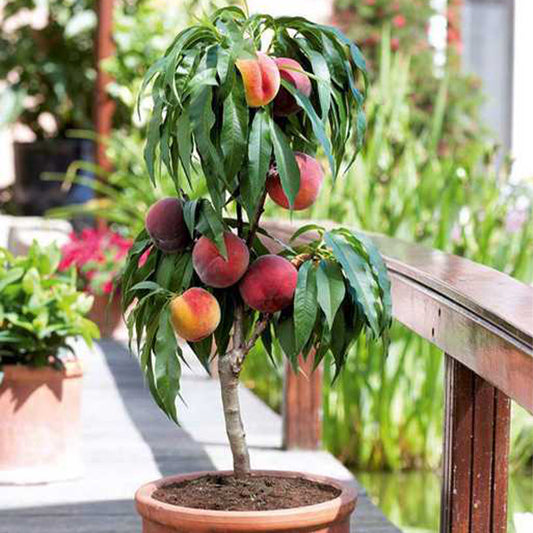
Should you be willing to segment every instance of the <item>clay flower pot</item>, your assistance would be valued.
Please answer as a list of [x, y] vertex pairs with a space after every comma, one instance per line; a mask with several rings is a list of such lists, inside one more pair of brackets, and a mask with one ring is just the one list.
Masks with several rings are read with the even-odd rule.
[[82, 382], [82, 368], [78, 361], [65, 362], [65, 370], [59, 371], [50, 367], [40, 368], [32, 368], [20, 365], [7, 365], [3, 367], [4, 376], [0, 386], [0, 483], [19, 484], [42, 483], [70, 479], [81, 476], [80, 433], [81, 426], [80, 413]]
[[[355, 490], [332, 478], [290, 472], [270, 471], [254, 471], [251, 475], [264, 475], [284, 477], [299, 477], [336, 487], [341, 490], [341, 494], [336, 498], [319, 504], [290, 509], [270, 511], [217, 511], [188, 508], [168, 504], [152, 498], [153, 492], [160, 487], [173, 483], [197, 478], [210, 473], [204, 472], [168, 477], [142, 486], [137, 492], [135, 497], [136, 507], [143, 520], [143, 533], [233, 533], [276, 532], [295, 533], [299, 532], [334, 533], [349, 533], [350, 525], [350, 516], [355, 506], [357, 497]], [[226, 471], [215, 474], [228, 476], [234, 473]]]
[[120, 294], [115, 293], [110, 300], [108, 294], [94, 296], [94, 303], [89, 313], [88, 318], [97, 324], [102, 338], [107, 338], [112, 337], [115, 331], [121, 323], [122, 319], [122, 315], [120, 299]]

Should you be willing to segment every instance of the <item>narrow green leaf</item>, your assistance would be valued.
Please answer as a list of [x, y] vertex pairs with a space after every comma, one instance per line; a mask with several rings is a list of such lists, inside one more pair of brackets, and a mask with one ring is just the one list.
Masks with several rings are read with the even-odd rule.
[[300, 352], [308, 340], [315, 324], [318, 309], [317, 298], [317, 294], [316, 271], [311, 261], [307, 261], [303, 263], [298, 272], [297, 284], [294, 299], [294, 316], [295, 338], [295, 351]]
[[285, 355], [289, 360], [294, 370], [297, 371], [298, 367], [298, 352], [296, 351], [295, 338], [295, 331], [293, 318], [292, 316], [289, 316], [282, 318], [276, 322], [275, 327], [276, 336]]
[[224, 183], [222, 159], [211, 139], [211, 131], [215, 123], [215, 116], [212, 109], [212, 105], [213, 93], [211, 87], [203, 86], [194, 91], [191, 98], [190, 111], [191, 122], [198, 153], [200, 157], [206, 180], [210, 197], [218, 210], [222, 210], [223, 204], [223, 197], [222, 192]]
[[332, 329], [335, 316], [344, 299], [346, 290], [341, 268], [338, 264], [331, 261], [322, 260], [317, 271], [317, 295], [318, 303], [325, 315], [329, 328]]
[[243, 188], [243, 194], [246, 203], [245, 207], [250, 217], [254, 215], [257, 205], [265, 186], [267, 174], [269, 168], [273, 148], [271, 138], [268, 118], [266, 110], [260, 108], [255, 115], [251, 127], [248, 144], [248, 171], [243, 177], [241, 185]]
[[194, 200], [190, 201], [185, 201], [183, 205], [183, 209], [184, 219], [191, 238], [194, 238], [194, 234], [196, 225], [196, 213], [199, 202], [198, 200]]
[[294, 232], [289, 241], [291, 243], [295, 241], [299, 237], [304, 234], [313, 231], [319, 232], [319, 235], [324, 233], [325, 229], [324, 227], [314, 223], [310, 223], [303, 226]]
[[380, 329], [377, 308], [378, 303], [376, 300], [377, 286], [371, 271], [364, 257], [357, 251], [341, 236], [332, 232], [325, 233], [325, 242], [330, 246], [335, 257], [340, 263], [349, 282], [351, 287], [353, 288], [365, 314], [369, 325], [375, 336], [378, 337], [380, 333]]
[[293, 152], [286, 136], [277, 124], [271, 118], [270, 123], [270, 132], [274, 150], [276, 165], [281, 181], [282, 187], [288, 199], [290, 207], [294, 206], [295, 199], [300, 187], [300, 171]]
[[224, 167], [226, 174], [226, 181], [231, 182], [240, 170], [246, 153], [248, 133], [248, 117], [249, 113], [245, 98], [244, 91], [242, 84], [236, 84], [229, 96], [224, 100], [221, 136], [221, 147], [224, 157]]
[[178, 148], [178, 153], [181, 164], [190, 185], [192, 181], [191, 168], [191, 157], [193, 148], [191, 136], [191, 126], [190, 122], [189, 109], [185, 108], [183, 112], [179, 117], [176, 124], [176, 140]]
[[129, 291], [142, 290], [152, 290], [150, 291], [157, 290], [162, 289], [162, 288], [158, 283], [151, 281], [143, 281], [141, 282], [136, 284], [128, 290], [131, 290]]
[[290, 83], [285, 80], [282, 80], [282, 84], [293, 96], [297, 102], [310, 119], [314, 134], [320, 143], [328, 159], [331, 171], [334, 179], [337, 173], [335, 160], [333, 156], [331, 142], [326, 133], [324, 124], [316, 112], [310, 100], [304, 94], [299, 91]]
[[155, 104], [151, 119], [150, 120], [148, 128], [147, 139], [144, 151], [144, 156], [150, 178], [153, 184], [155, 185], [155, 164], [156, 152], [160, 139], [160, 126], [162, 119], [163, 102], [159, 99]]
[[177, 353], [179, 348], [173, 328], [170, 321], [170, 311], [168, 305], [160, 314], [158, 330], [156, 336], [154, 349], [155, 355], [155, 365], [154, 372], [155, 382], [158, 394], [162, 401], [164, 406], [164, 410], [168, 417], [177, 423], [176, 399], [179, 394], [181, 373], [181, 367]]

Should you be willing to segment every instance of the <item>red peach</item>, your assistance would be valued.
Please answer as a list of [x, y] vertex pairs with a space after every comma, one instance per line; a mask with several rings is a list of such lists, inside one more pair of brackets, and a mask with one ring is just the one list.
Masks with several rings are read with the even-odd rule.
[[214, 332], [220, 321], [221, 316], [220, 307], [215, 297], [204, 289], [195, 287], [189, 289], [179, 296], [174, 297], [170, 304], [171, 322], [178, 336], [190, 342], [197, 342], [203, 340]]
[[253, 309], [267, 313], [274, 313], [290, 305], [293, 300], [297, 282], [298, 272], [292, 263], [285, 258], [275, 255], [266, 255], [258, 258], [250, 267], [242, 279], [239, 288], [241, 296], [246, 304]]
[[[299, 63], [293, 59], [287, 58], [274, 58], [279, 69], [281, 78], [286, 80], [307, 97], [309, 97], [312, 89], [310, 80]], [[293, 114], [301, 109], [293, 96], [282, 85], [274, 101], [274, 114], [280, 116], [287, 116]], [[294, 71], [299, 69], [302, 73]], [[283, 67], [289, 67], [290, 69], [285, 68]]]
[[178, 252], [184, 249], [190, 243], [190, 236], [184, 220], [182, 202], [179, 198], [167, 197], [158, 201], [151, 206], [146, 216], [145, 225], [148, 232], [156, 247], [165, 252]]
[[257, 59], [238, 59], [235, 64], [240, 72], [243, 79], [246, 100], [249, 107], [261, 107], [266, 105], [272, 101], [278, 93], [280, 86], [280, 74], [277, 66], [274, 60], [262, 52], [257, 52]]
[[[293, 209], [297, 211], [306, 209], [312, 205], [316, 200], [320, 191], [324, 177], [324, 173], [320, 164], [315, 158], [303, 153], [295, 152], [295, 156], [300, 172], [300, 186], [297, 194], [295, 198]], [[283, 189], [278, 172], [271, 172], [267, 180], [267, 190], [270, 197], [273, 201], [282, 207], [290, 209], [289, 201]]]
[[192, 255], [194, 268], [203, 283], [211, 287], [220, 288], [225, 288], [235, 284], [245, 273], [249, 264], [249, 251], [244, 241], [230, 232], [225, 232], [224, 237], [227, 254], [227, 260], [222, 256], [213, 242], [204, 236], [200, 238], [194, 246]]

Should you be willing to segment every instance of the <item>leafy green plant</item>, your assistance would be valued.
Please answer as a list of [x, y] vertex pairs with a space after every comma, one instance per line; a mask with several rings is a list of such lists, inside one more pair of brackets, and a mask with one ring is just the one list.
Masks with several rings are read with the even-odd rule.
[[4, 364], [22, 364], [34, 366], [61, 365], [59, 354], [60, 349], [69, 349], [68, 340], [80, 336], [90, 345], [93, 339], [99, 337], [97, 326], [85, 317], [92, 305], [93, 297], [76, 290], [76, 273], [72, 270], [63, 274], [58, 272], [61, 255], [55, 244], [41, 249], [35, 241], [25, 257], [15, 257], [6, 249], [0, 247], [0, 366]]
[[[39, 139], [50, 135], [43, 122], [46, 114], [56, 122], [51, 135], [64, 136], [67, 129], [74, 127], [87, 128], [92, 125], [92, 107], [95, 72], [93, 45], [93, 33], [96, 26], [95, 0], [78, 0], [37, 2], [33, 0], [15, 0], [5, 3], [0, 24], [0, 80], [6, 82], [6, 86], [0, 94], [0, 126], [17, 120], [31, 129]], [[43, 26], [33, 27], [25, 12], [36, 8], [38, 3], [43, 10], [45, 19]]]
[[[289, 206], [295, 206], [303, 180], [321, 181], [320, 172], [315, 169], [311, 177], [299, 166], [296, 151], [305, 152], [311, 160], [319, 148], [324, 152], [333, 180], [339, 174], [348, 146], [361, 147], [365, 124], [362, 104], [366, 87], [365, 61], [356, 45], [335, 28], [314, 24], [300, 17], [273, 18], [266, 15], [247, 16], [240, 8], [230, 7], [219, 10], [178, 34], [164, 55], [149, 68], [143, 89], [151, 83], [153, 104], [144, 154], [150, 178], [154, 183], [164, 166], [172, 178], [178, 196], [157, 202], [148, 213], [145, 229], [135, 239], [122, 280], [123, 303], [132, 342], [135, 337], [140, 363], [156, 403], [173, 421], [177, 419], [176, 407], [182, 354], [174, 330], [185, 340], [206, 367], [215, 343], [226, 425], [237, 475], [250, 471], [249, 459], [240, 414], [237, 383], [246, 357], [259, 338], [268, 353], [277, 341], [294, 367], [298, 367], [298, 354], [314, 354], [316, 365], [329, 351], [334, 359], [336, 377], [345, 365], [350, 346], [362, 333], [368, 339], [382, 339], [386, 350], [391, 317], [390, 285], [382, 258], [366, 237], [341, 228], [329, 231], [313, 225], [300, 228], [294, 237], [314, 229], [320, 238], [300, 247], [286, 245], [278, 255], [270, 254], [259, 236], [269, 238], [260, 225], [268, 188], [276, 180]], [[193, 167], [202, 169], [208, 197], [191, 201], [185, 191], [195, 189]], [[294, 59], [304, 90], [290, 78], [271, 57]], [[277, 98], [281, 86], [294, 111], [288, 114]], [[218, 264], [217, 271], [209, 273], [211, 260]], [[144, 265], [138, 262], [149, 251]]]

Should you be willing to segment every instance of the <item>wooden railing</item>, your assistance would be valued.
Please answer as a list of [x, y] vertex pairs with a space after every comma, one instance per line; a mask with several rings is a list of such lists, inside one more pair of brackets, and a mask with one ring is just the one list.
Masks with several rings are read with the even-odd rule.
[[[507, 497], [510, 420], [510, 400], [514, 400], [533, 414], [533, 288], [495, 270], [459, 257], [387, 237], [371, 235], [385, 259], [392, 284], [394, 318], [445, 352], [445, 410], [443, 462], [443, 477], [440, 530], [444, 532], [505, 532], [507, 527]], [[320, 404], [321, 378], [319, 374], [309, 379], [301, 375], [296, 376], [287, 368], [284, 392], [284, 433], [286, 446], [312, 448], [320, 446]], [[263, 225], [271, 234], [281, 240], [287, 241], [295, 228], [289, 223], [269, 221]]]

